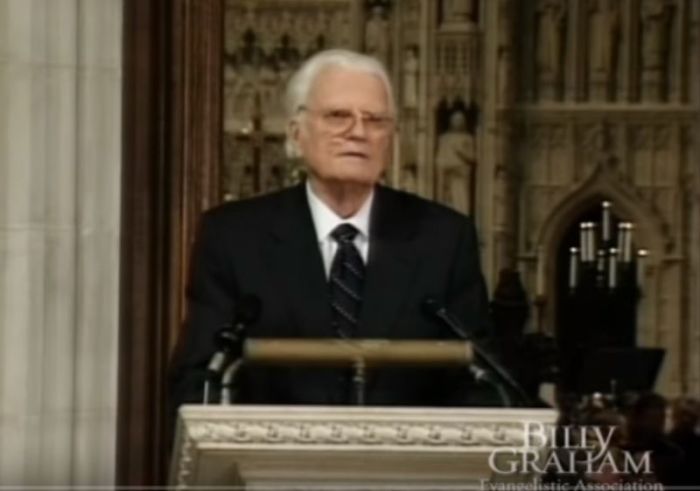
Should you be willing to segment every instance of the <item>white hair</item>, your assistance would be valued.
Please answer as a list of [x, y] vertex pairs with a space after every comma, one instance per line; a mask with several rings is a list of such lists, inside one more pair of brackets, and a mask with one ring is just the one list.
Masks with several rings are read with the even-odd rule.
[[[307, 103], [313, 84], [318, 76], [325, 70], [331, 67], [341, 67], [367, 73], [378, 77], [384, 85], [389, 101], [391, 114], [395, 114], [395, 103], [392, 86], [387, 70], [379, 60], [371, 56], [344, 49], [331, 49], [317, 53], [304, 62], [288, 81], [285, 97], [285, 106], [288, 123], [298, 118], [300, 109]], [[287, 157], [294, 158], [301, 157], [295, 141], [291, 138], [291, 134], [287, 131], [285, 146]]]

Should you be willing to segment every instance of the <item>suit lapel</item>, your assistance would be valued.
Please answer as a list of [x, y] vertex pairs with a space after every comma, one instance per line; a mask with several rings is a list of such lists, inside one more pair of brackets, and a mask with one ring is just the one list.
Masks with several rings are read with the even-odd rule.
[[416, 246], [414, 241], [416, 224], [406, 217], [407, 210], [402, 209], [399, 196], [393, 191], [377, 186], [370, 224], [370, 246], [366, 272], [365, 288], [358, 332], [356, 336], [379, 338], [388, 336], [390, 329], [397, 317], [416, 268]]
[[[280, 296], [286, 294], [302, 334], [307, 337], [331, 337], [335, 335], [331, 327], [331, 313], [328, 287], [315, 229], [307, 201], [305, 188], [303, 183], [291, 189], [282, 196], [275, 221], [271, 226], [272, 237], [270, 255], [274, 270], [280, 275], [278, 284], [284, 285], [284, 291], [279, 292]], [[357, 337], [383, 338], [387, 336], [398, 315], [416, 269], [416, 225], [408, 217], [399, 197], [394, 192], [378, 185], [370, 220], [370, 246], [361, 314]]]
[[285, 292], [279, 291], [279, 295], [287, 294], [297, 321], [305, 337], [332, 337], [330, 307], [328, 299], [328, 289], [321, 255], [303, 184], [290, 189], [281, 199], [276, 221], [272, 225], [271, 231], [273, 236], [271, 258], [274, 263], [273, 271], [278, 271], [281, 276], [280, 283], [285, 285]]

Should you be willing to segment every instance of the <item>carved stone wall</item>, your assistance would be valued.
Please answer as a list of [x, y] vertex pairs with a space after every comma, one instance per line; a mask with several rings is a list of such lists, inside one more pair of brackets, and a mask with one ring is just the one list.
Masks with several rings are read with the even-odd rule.
[[[556, 256], [565, 232], [581, 212], [603, 197], [612, 200], [619, 216], [636, 224], [635, 246], [648, 249], [636, 342], [643, 346], [658, 346], [668, 349], [660, 386], [668, 393], [700, 393], [700, 311], [695, 300], [700, 293], [700, 230], [698, 156], [700, 76], [700, 3], [692, 0], [339, 0], [228, 0], [225, 33], [223, 198], [234, 199], [271, 190], [295, 178], [295, 165], [284, 159], [281, 90], [290, 72], [307, 56], [323, 47], [342, 46], [363, 50], [385, 60], [393, 76], [398, 104], [400, 126], [387, 183], [438, 200], [474, 216], [480, 231], [483, 265], [492, 291], [499, 269], [518, 268], [533, 299], [540, 292], [543, 323], [532, 327], [554, 334]], [[543, 271], [542, 291], [537, 292], [537, 270]]]

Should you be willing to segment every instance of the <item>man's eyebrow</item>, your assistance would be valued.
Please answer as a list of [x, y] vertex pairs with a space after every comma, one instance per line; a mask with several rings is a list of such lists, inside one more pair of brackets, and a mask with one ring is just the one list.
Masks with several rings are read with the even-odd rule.
[[[340, 110], [343, 111], [354, 111], [356, 108], [346, 106], [336, 105], [319, 105], [317, 110], [330, 111]], [[387, 114], [391, 111], [388, 109], [371, 109], [357, 108], [360, 112], [376, 114]]]

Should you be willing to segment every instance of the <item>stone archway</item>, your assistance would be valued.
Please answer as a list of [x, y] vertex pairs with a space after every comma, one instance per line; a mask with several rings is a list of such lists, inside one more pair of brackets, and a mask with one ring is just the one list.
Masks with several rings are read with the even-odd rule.
[[649, 254], [642, 271], [642, 294], [637, 308], [636, 345], [642, 347], [659, 347], [667, 350], [666, 360], [659, 382], [664, 392], [678, 392], [683, 383], [679, 371], [679, 352], [681, 348], [678, 335], [681, 329], [680, 319], [672, 315], [675, 311], [669, 304], [669, 286], [674, 285], [675, 289], [680, 288], [680, 272], [668, 256], [671, 240], [667, 231], [667, 227], [654, 211], [650, 209], [612, 173], [599, 168], [589, 179], [554, 206], [537, 233], [537, 245], [543, 264], [544, 288], [549, 294], [543, 319], [551, 335], [556, 335], [556, 306], [558, 302], [556, 287], [557, 275], [557, 252], [562, 245], [566, 233], [577, 218], [604, 199], [610, 200], [615, 208], [615, 213], [624, 220], [632, 221], [636, 227], [635, 247], [647, 249]]

